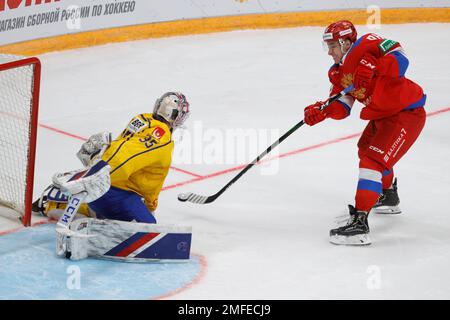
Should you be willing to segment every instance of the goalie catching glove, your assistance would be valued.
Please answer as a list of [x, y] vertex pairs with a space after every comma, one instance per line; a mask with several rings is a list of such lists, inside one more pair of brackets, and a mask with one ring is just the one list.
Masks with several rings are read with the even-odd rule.
[[62, 192], [74, 195], [84, 192], [88, 193], [84, 201], [88, 203], [96, 200], [105, 194], [109, 190], [111, 185], [110, 172], [111, 167], [105, 161], [100, 161], [87, 170], [83, 169], [76, 170], [64, 173], [55, 174], [52, 179], [54, 185], [59, 188]]
[[86, 168], [87, 167], [92, 164], [97, 159], [101, 157], [103, 153], [110, 144], [112, 140], [110, 132], [102, 132], [93, 135], [85, 142], [82, 145], [80, 149], [76, 154], [78, 158]]

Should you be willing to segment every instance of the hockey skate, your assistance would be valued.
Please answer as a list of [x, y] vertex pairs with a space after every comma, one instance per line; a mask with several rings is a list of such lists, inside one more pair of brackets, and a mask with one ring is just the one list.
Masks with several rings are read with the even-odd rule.
[[356, 210], [353, 206], [349, 205], [349, 209], [350, 217], [346, 225], [330, 230], [330, 242], [334, 244], [341, 245], [368, 245], [372, 243], [369, 236], [369, 231], [370, 231], [368, 223], [368, 213]]
[[46, 216], [46, 212], [45, 214], [46, 209], [46, 205], [48, 201], [48, 194], [52, 189], [53, 186], [51, 185], [45, 189], [42, 193], [40, 197], [32, 203], [32, 212], [38, 214], [43, 215], [41, 216]]
[[373, 207], [371, 212], [379, 214], [398, 214], [402, 212], [399, 206], [400, 200], [397, 191], [397, 179], [395, 178], [391, 189], [383, 189], [382, 193], [377, 203]]
[[[48, 218], [52, 220], [59, 220], [60, 216], [64, 213], [66, 207], [69, 200], [69, 194], [61, 192], [59, 188], [53, 185], [51, 185], [45, 189], [39, 198], [34, 201], [32, 205], [32, 211], [34, 214], [38, 214]], [[82, 203], [79, 208], [75, 216], [75, 220], [76, 219], [88, 217], [95, 217], [95, 213], [90, 209], [86, 203]]]
[[64, 210], [65, 205], [69, 199], [68, 195], [62, 192], [56, 187], [52, 184], [45, 189], [42, 193], [40, 197], [32, 203], [32, 212], [43, 216], [48, 217], [48, 211], [55, 209], [59, 209]]

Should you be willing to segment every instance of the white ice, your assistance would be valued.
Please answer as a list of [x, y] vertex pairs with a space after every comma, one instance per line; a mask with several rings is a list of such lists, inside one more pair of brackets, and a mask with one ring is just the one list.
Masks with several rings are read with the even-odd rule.
[[[258, 167], [253, 168], [214, 203], [203, 205], [177, 202], [177, 193], [190, 191], [206, 195], [216, 192], [235, 175], [237, 171], [161, 192], [157, 215], [160, 223], [174, 223], [193, 226], [193, 252], [203, 255], [207, 262], [206, 273], [198, 283], [171, 298], [181, 299], [450, 299], [450, 151], [448, 139], [450, 134], [450, 111], [427, 118], [426, 126], [418, 141], [396, 167], [403, 214], [396, 216], [370, 216], [372, 245], [367, 247], [341, 247], [328, 243], [328, 233], [335, 217], [347, 213], [346, 205], [353, 202], [358, 172], [356, 137], [281, 158], [275, 174], [267, 175]], [[321, 38], [322, 28], [312, 27], [272, 30], [242, 31], [122, 43], [42, 55], [43, 73], [39, 123], [85, 137], [107, 129], [118, 134], [134, 114], [151, 111], [156, 98], [166, 91], [179, 90], [185, 93], [191, 103], [192, 115], [188, 122], [188, 131], [199, 146], [212, 148], [211, 140], [237, 129], [249, 129], [266, 134], [275, 129], [281, 135], [302, 118], [304, 106], [327, 97], [329, 87], [327, 72], [333, 61], [322, 49]], [[450, 40], [448, 24], [383, 25], [379, 31], [359, 26], [360, 34], [372, 31], [402, 43], [410, 59], [407, 76], [422, 85], [428, 95], [426, 110], [430, 112], [448, 108], [449, 61]], [[54, 173], [81, 167], [74, 154], [82, 141], [39, 127], [34, 198], [38, 196]], [[344, 121], [328, 121], [314, 127], [302, 127], [284, 142], [273, 153], [285, 153], [361, 132], [367, 122], [359, 119], [360, 105], [355, 105], [352, 116]], [[255, 154], [238, 163], [218, 163], [222, 156], [219, 152], [214, 164], [205, 149], [201, 163], [180, 163], [180, 154], [175, 153], [174, 166], [204, 175], [249, 162]], [[171, 170], [165, 186], [195, 178], [184, 173]], [[1, 219], [0, 231], [20, 227], [9, 219]], [[195, 135], [195, 126], [202, 126], [204, 136]], [[258, 153], [271, 143], [267, 140], [259, 146]], [[190, 141], [184, 138], [178, 147]]]

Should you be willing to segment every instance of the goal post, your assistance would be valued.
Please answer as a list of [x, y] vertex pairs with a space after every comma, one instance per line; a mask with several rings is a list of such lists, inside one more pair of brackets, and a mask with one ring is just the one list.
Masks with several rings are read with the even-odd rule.
[[8, 207], [14, 210], [25, 226], [29, 226], [31, 222], [31, 214], [33, 191], [38, 117], [41, 65], [39, 59], [34, 57], [28, 58], [0, 54], [0, 205]]

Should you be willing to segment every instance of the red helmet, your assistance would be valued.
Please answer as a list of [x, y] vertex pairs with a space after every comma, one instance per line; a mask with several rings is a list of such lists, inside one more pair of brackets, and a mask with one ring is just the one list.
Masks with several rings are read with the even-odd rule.
[[357, 32], [355, 27], [350, 21], [346, 20], [342, 20], [333, 23], [328, 26], [325, 30], [323, 37], [323, 41], [330, 41], [349, 40], [353, 43], [357, 41]]

